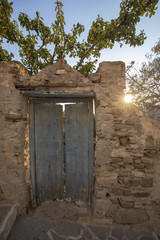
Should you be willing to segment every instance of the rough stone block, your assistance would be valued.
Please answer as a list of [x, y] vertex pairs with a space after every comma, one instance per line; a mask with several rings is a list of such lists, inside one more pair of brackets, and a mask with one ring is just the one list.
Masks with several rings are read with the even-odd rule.
[[144, 156], [148, 157], [152, 157], [156, 155], [158, 153], [157, 150], [146, 150], [144, 154]]
[[123, 136], [125, 137], [120, 137], [119, 140], [121, 145], [127, 145], [129, 142], [129, 137]]
[[120, 167], [120, 165], [118, 164], [111, 164], [108, 168], [109, 171], [114, 171], [119, 169]]
[[154, 163], [146, 163], [145, 165], [147, 169], [153, 169], [154, 165]]
[[142, 178], [141, 181], [141, 186], [145, 188], [151, 188], [153, 185], [153, 179], [151, 178]]
[[130, 177], [131, 173], [130, 171], [123, 171], [125, 172], [121, 171], [119, 173], [120, 178], [121, 177]]
[[131, 164], [133, 163], [133, 159], [131, 158], [124, 158], [123, 161], [124, 163]]
[[150, 196], [150, 192], [140, 192], [136, 191], [138, 192], [134, 192], [132, 195], [137, 198], [149, 197]]
[[148, 204], [146, 202], [140, 201], [142, 202], [135, 202], [134, 204], [134, 208], [137, 209], [145, 209], [145, 208]]
[[58, 75], [62, 75], [67, 73], [68, 72], [64, 69], [57, 69], [55, 74]]
[[125, 201], [124, 199], [120, 198], [119, 199], [120, 205], [124, 208], [133, 208], [134, 206], [134, 202], [130, 201]]
[[137, 143], [136, 138], [137, 137], [133, 136], [131, 137], [130, 135], [129, 139], [129, 143], [132, 144], [136, 144]]
[[153, 162], [153, 158], [143, 157], [142, 160], [143, 163], [152, 164]]
[[[131, 128], [131, 126], [129, 125], [120, 124], [115, 124], [114, 126], [116, 131], [117, 130], [124, 130], [125, 129], [126, 130]], [[124, 145], [125, 145], [125, 144], [124, 143]]]
[[89, 211], [87, 207], [79, 207], [78, 210], [78, 217], [88, 217], [89, 215]]
[[98, 164], [103, 163], [103, 164], [107, 162], [108, 158], [108, 156], [109, 158], [112, 150], [113, 149], [109, 146], [106, 146], [101, 144], [97, 144], [96, 147], [96, 163]]
[[136, 177], [140, 178], [138, 177], [144, 177], [145, 175], [145, 173], [141, 171], [135, 170], [131, 172], [131, 176]]
[[101, 129], [101, 133], [105, 136], [110, 133], [110, 134], [113, 133], [113, 129], [112, 122], [111, 123], [109, 122], [105, 123], [102, 123], [100, 129]]
[[116, 80], [117, 85], [122, 86], [120, 87], [125, 88], [125, 65], [124, 63], [119, 61], [117, 62], [109, 62], [105, 61], [107, 62], [103, 62], [99, 64], [99, 67], [98, 72], [103, 74], [104, 74], [103, 81], [104, 82], [109, 82], [109, 81], [114, 79], [115, 82]]
[[92, 221], [93, 224], [102, 225], [111, 225], [113, 222], [113, 218], [108, 218], [110, 217], [106, 218], [102, 218], [104, 219], [100, 218], [93, 218]]
[[124, 185], [128, 187], [133, 187], [134, 186], [135, 187], [139, 185], [140, 183], [140, 179], [139, 178], [131, 177], [127, 177], [129, 178], [125, 177], [124, 180]]
[[139, 147], [139, 145], [135, 144], [130, 144], [131, 149], [138, 149]]
[[117, 212], [116, 216], [114, 218], [114, 222], [120, 224], [135, 224], [142, 223], [148, 220], [149, 219], [148, 215], [147, 215], [145, 210], [141, 209], [137, 210], [132, 209], [128, 209], [126, 212], [126, 209], [119, 209]]
[[105, 217], [112, 217], [113, 218], [117, 212], [118, 208], [118, 204], [113, 204], [112, 202], [112, 204], [108, 209], [106, 212]]
[[130, 158], [130, 156], [129, 151], [128, 153], [124, 147], [121, 147], [117, 149], [113, 149], [112, 154], [111, 152], [111, 157], [116, 158]]
[[123, 164], [122, 158], [111, 158], [111, 159], [110, 163], [122, 165], [120, 164]]
[[19, 81], [23, 82], [24, 81], [29, 80], [31, 78], [28, 76], [20, 76], [19, 79]]
[[147, 136], [147, 137], [145, 141], [145, 148], [148, 149], [154, 149], [155, 147], [153, 136]]
[[151, 173], [152, 177], [155, 172], [155, 170], [151, 169], [145, 169], [145, 174], [146, 172], [148, 176], [148, 173], [150, 175]]
[[107, 178], [100, 177], [97, 179], [97, 183], [98, 185], [103, 187], [115, 185], [117, 184], [117, 174], [113, 174], [113, 176], [105, 177]]
[[136, 200], [136, 198], [132, 196], [124, 196], [122, 197], [124, 201], [129, 202], [135, 202]]
[[141, 159], [135, 159], [134, 161], [136, 164], [140, 164], [142, 162]]
[[98, 73], [91, 73], [93, 74], [89, 74], [88, 77], [93, 83], [99, 83], [101, 80], [101, 75]]
[[122, 194], [125, 196], [130, 196], [132, 194], [131, 191], [132, 190], [124, 189], [123, 188]]
[[115, 188], [111, 188], [110, 191], [112, 193], [117, 196], [120, 196], [122, 193], [122, 189], [118, 188], [119, 187], [113, 187]]
[[111, 204], [110, 200], [106, 199], [105, 200], [101, 199], [97, 200], [97, 199], [93, 201], [93, 214], [94, 218], [104, 218], [105, 216], [105, 212], [109, 209]]
[[102, 190], [96, 190], [95, 193], [95, 197], [98, 199], [105, 199], [106, 195], [107, 194], [105, 189], [100, 189]]
[[132, 165], [136, 168], [134, 169], [144, 169], [145, 168], [145, 164], [143, 163], [135, 163]]
[[152, 206], [153, 210], [156, 214], [160, 216], [160, 203], [152, 202]]
[[143, 157], [145, 155], [142, 153], [132, 153], [130, 154], [134, 157]]

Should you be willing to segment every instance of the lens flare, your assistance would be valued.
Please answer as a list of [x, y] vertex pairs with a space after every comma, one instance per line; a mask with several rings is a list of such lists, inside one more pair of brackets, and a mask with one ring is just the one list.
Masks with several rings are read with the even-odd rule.
[[126, 94], [124, 98], [124, 100], [127, 104], [128, 103], [132, 102], [133, 98], [134, 97], [130, 94]]

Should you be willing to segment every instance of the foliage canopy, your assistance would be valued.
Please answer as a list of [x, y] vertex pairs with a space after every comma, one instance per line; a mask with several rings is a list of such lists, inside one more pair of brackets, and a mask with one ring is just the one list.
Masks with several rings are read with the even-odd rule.
[[[6, 0], [0, 0], [0, 13], [1, 17], [0, 24], [1, 31], [0, 32], [0, 60], [11, 60], [13, 54], [8, 52], [6, 49], [3, 49], [2, 44], [4, 40], [12, 44], [17, 44], [19, 48], [19, 52], [22, 62], [31, 73], [32, 74], [36, 74], [41, 69], [47, 65], [67, 56], [78, 59], [77, 63], [74, 67], [83, 74], [86, 75], [94, 70], [96, 61], [100, 56], [100, 51], [103, 49], [112, 48], [117, 41], [121, 46], [124, 44], [128, 44], [131, 46], [138, 46], [143, 44], [146, 37], [143, 29], [138, 35], [136, 32], [136, 25], [140, 20], [141, 17], [146, 16], [150, 17], [155, 14], [157, 8], [156, 6], [159, 0], [122, 0], [120, 4], [120, 10], [119, 15], [117, 18], [110, 21], [106, 21], [99, 15], [92, 23], [87, 35], [86, 39], [81, 40], [80, 35], [85, 31], [85, 27], [79, 23], [74, 24], [69, 34], [65, 32], [65, 22], [62, 2], [57, 1], [55, 9], [56, 19], [53, 24], [49, 27], [44, 24], [44, 20], [40, 15], [37, 11], [34, 19], [32, 19], [25, 13], [20, 12], [19, 16], [17, 21], [12, 19], [13, 7], [12, 8], [13, 3]], [[21, 27], [24, 30], [20, 30]]]

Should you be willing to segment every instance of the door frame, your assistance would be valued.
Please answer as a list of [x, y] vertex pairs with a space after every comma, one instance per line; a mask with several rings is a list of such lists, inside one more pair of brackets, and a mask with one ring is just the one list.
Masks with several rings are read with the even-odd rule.
[[93, 118], [93, 102], [94, 98], [92, 97], [85, 97], [87, 96], [81, 97], [76, 96], [68, 97], [59, 97], [55, 96], [57, 97], [50, 97], [44, 98], [46, 97], [39, 98], [35, 98], [29, 99], [29, 136], [30, 166], [30, 176], [31, 184], [30, 182], [31, 192], [31, 203], [32, 207], [36, 207], [37, 206], [36, 197], [37, 196], [36, 189], [36, 164], [35, 143], [35, 116], [34, 118], [35, 110], [35, 104], [42, 103], [72, 103], [87, 102], [88, 104], [88, 120], [90, 123], [88, 127], [89, 127], [89, 131], [88, 142], [89, 146], [88, 147], [89, 150], [88, 155], [88, 162], [89, 166], [88, 177], [89, 182], [88, 187], [89, 191], [88, 193], [89, 197], [88, 202], [90, 206], [92, 201], [93, 187], [93, 173], [94, 159], [94, 155], [93, 150], [94, 152], [93, 139], [93, 133], [94, 129]]

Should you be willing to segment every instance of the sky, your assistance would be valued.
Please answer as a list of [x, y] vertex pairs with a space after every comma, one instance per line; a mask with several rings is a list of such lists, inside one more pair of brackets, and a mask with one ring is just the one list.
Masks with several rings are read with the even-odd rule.
[[[66, 32], [70, 31], [74, 23], [78, 22], [84, 25], [86, 30], [83, 35], [84, 39], [91, 25], [93, 20], [97, 18], [98, 14], [103, 17], [106, 22], [114, 18], [117, 18], [119, 14], [121, 0], [62, 0], [63, 5], [63, 9], [66, 23]], [[121, 49], [118, 43], [114, 46], [111, 50], [109, 49], [103, 50], [100, 58], [97, 62], [108, 61], [123, 61], [127, 64], [132, 61], [140, 64], [146, 60], [145, 54], [151, 51], [151, 49], [154, 45], [160, 38], [160, 1], [159, 1], [157, 10], [155, 15], [151, 18], [142, 17], [140, 22], [137, 26], [137, 33], [143, 29], [146, 34], [147, 38], [142, 46], [136, 47], [129, 47], [128, 45], [124, 45]], [[39, 10], [41, 17], [43, 17], [46, 25], [51, 26], [51, 24], [55, 19], [55, 13], [54, 9], [55, 7], [54, 0], [25, 0], [27, 1], [19, 0], [13, 0], [13, 7], [14, 11], [13, 18], [17, 19], [19, 12], [23, 12], [27, 14], [32, 18], [36, 17], [35, 16], [35, 12]], [[8, 51], [13, 51], [15, 56], [15, 60], [19, 59], [18, 58], [18, 48], [15, 46], [11, 46], [7, 45], [6, 47]], [[74, 65], [74, 61], [75, 60], [71, 59], [67, 62], [72, 66]]]

